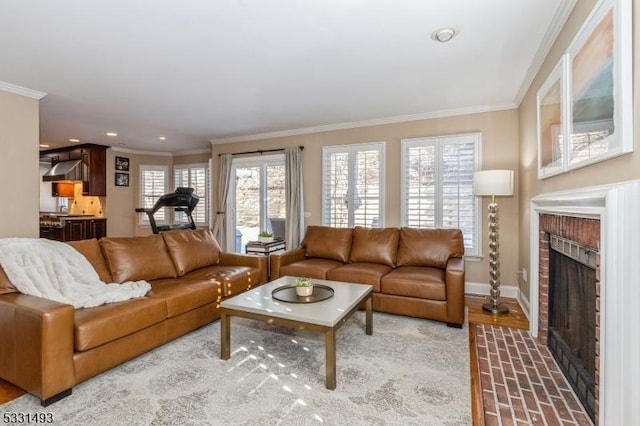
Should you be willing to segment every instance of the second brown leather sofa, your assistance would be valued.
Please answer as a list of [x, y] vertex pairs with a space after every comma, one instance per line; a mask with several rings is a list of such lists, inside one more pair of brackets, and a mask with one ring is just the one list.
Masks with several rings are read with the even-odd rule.
[[462, 232], [456, 229], [376, 228], [357, 227], [353, 228], [338, 228], [319, 226], [308, 226], [301, 247], [281, 253], [271, 254], [271, 280], [286, 275], [368, 284], [373, 285], [373, 307], [378, 311], [442, 321], [451, 326], [460, 327], [464, 321], [464, 248]]

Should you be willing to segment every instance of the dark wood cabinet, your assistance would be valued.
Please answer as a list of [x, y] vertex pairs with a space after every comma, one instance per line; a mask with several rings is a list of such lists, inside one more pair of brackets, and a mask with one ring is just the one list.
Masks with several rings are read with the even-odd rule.
[[106, 219], [91, 219], [86, 221], [85, 228], [85, 239], [90, 239], [94, 238], [99, 239], [106, 236]]
[[99, 239], [106, 236], [107, 228], [107, 222], [106, 218], [90, 218], [78, 219], [64, 218], [65, 225], [63, 228], [47, 227], [40, 227], [40, 237], [60, 241], [74, 241], [94, 238]]
[[66, 224], [64, 230], [65, 237], [64, 241], [73, 241], [85, 239], [86, 232], [85, 231], [85, 224], [86, 220], [65, 220]]
[[[92, 144], [82, 144], [77, 146], [41, 151], [40, 156], [40, 162], [49, 162], [52, 166], [61, 161], [82, 159], [82, 163], [74, 174], [73, 180], [81, 180], [83, 189], [82, 194], [88, 196], [106, 196], [106, 154], [107, 146]], [[70, 196], [62, 194], [62, 188], [58, 182], [52, 182], [52, 196]]]

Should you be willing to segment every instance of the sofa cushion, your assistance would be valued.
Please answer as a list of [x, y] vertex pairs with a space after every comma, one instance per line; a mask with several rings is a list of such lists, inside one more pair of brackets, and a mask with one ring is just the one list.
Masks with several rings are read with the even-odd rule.
[[212, 231], [208, 229], [190, 230], [177, 230], [161, 233], [177, 271], [179, 277], [198, 268], [213, 265], [219, 263], [220, 247], [214, 236]]
[[197, 269], [185, 275], [182, 280], [212, 280], [220, 284], [222, 288], [222, 296], [226, 297], [238, 294], [257, 286], [261, 284], [262, 272], [259, 268], [244, 266], [228, 266], [216, 265]]
[[339, 228], [320, 226], [307, 226], [304, 238], [301, 244], [305, 249], [305, 257], [312, 257], [337, 260], [344, 263], [348, 262], [352, 239], [353, 232], [352, 228]]
[[336, 260], [316, 258], [310, 258], [280, 267], [280, 276], [290, 276], [311, 278], [326, 279], [327, 272], [345, 264]]
[[397, 266], [425, 266], [446, 269], [447, 261], [451, 258], [464, 256], [464, 249], [463, 236], [461, 231], [457, 229], [428, 229], [406, 228], [400, 229], [400, 238], [398, 247]]
[[89, 261], [96, 271], [101, 281], [112, 284], [113, 280], [107, 264], [105, 260], [98, 240], [94, 238], [86, 240], [72, 241], [66, 243], [79, 252]]
[[391, 267], [395, 266], [399, 236], [400, 232], [398, 228], [367, 228], [358, 226], [354, 228], [353, 237], [349, 261], [354, 262], [380, 263]]
[[329, 280], [365, 284], [373, 285], [373, 292], [381, 292], [381, 278], [391, 271], [393, 271], [391, 267], [386, 265], [374, 263], [351, 263], [331, 270], [327, 274], [327, 279]]
[[417, 298], [421, 299], [436, 300], [442, 301], [446, 300], [445, 272], [443, 269], [427, 267], [407, 266], [403, 267], [399, 267], [392, 271], [381, 279], [381, 292], [385, 294]]
[[166, 301], [168, 317], [171, 318], [205, 305], [210, 303], [222, 301], [222, 289], [219, 283], [209, 280], [201, 280], [193, 281], [182, 278], [177, 279], [162, 279], [151, 282], [152, 289], [147, 295], [147, 297], [154, 298], [160, 298]]
[[152, 235], [143, 237], [103, 238], [99, 241], [101, 246], [112, 276], [115, 282], [146, 280], [177, 277], [174, 265], [161, 235]]
[[1, 266], [0, 267], [0, 294], [17, 293], [18, 291], [12, 284]]
[[167, 310], [165, 300], [144, 297], [121, 302], [107, 304], [96, 307], [83, 309], [76, 309], [74, 313], [74, 343], [76, 351], [85, 351], [128, 335], [163, 321], [167, 318]]

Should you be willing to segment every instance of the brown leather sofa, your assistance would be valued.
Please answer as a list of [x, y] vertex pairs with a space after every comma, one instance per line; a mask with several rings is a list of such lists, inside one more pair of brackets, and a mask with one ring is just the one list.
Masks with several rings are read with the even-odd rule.
[[317, 226], [308, 226], [301, 247], [284, 252], [271, 254], [271, 279], [289, 275], [373, 285], [373, 308], [377, 311], [443, 321], [450, 326], [461, 327], [464, 320], [464, 247], [462, 232], [456, 229], [374, 228], [337, 228]]
[[77, 309], [70, 305], [19, 293], [10, 283], [4, 271], [0, 270], [0, 377], [39, 397], [45, 406], [70, 394], [73, 386], [113, 367], [219, 318], [219, 304], [222, 299], [267, 282], [267, 263], [265, 257], [221, 252], [210, 230], [177, 230], [146, 237], [92, 239], [69, 243], [87, 258], [105, 282], [122, 282], [130, 280], [147, 280], [153, 288], [145, 297], [91, 308]]

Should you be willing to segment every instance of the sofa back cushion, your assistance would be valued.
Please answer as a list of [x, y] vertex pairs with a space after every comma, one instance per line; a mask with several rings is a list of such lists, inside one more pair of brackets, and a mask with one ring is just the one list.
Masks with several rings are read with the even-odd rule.
[[462, 257], [464, 254], [464, 245], [462, 232], [458, 229], [429, 229], [401, 228], [398, 250], [397, 266], [424, 266], [445, 269], [449, 258]]
[[19, 291], [12, 285], [12, 284], [1, 266], [0, 267], [0, 294], [15, 293]]
[[173, 262], [177, 272], [178, 276], [182, 276], [189, 272], [203, 267], [217, 264], [219, 261], [220, 247], [215, 238], [212, 231], [208, 229], [190, 230], [177, 230], [161, 233]]
[[348, 262], [352, 239], [353, 228], [339, 228], [320, 226], [307, 226], [304, 238], [301, 244], [305, 249], [305, 256], [309, 257], [329, 259], [337, 260], [346, 263]]
[[96, 271], [101, 281], [108, 283], [112, 283], [113, 281], [109, 268], [105, 260], [98, 240], [94, 238], [86, 240], [72, 241], [66, 243], [82, 254], [89, 261]]
[[398, 228], [367, 228], [358, 226], [354, 228], [352, 245], [349, 259], [351, 263], [362, 262], [383, 264], [395, 268], [397, 253], [399, 236], [400, 232]]
[[142, 280], [150, 280], [162, 278], [173, 278], [178, 277], [175, 268], [164, 241], [162, 235], [151, 235], [143, 237], [101, 238], [100, 243], [114, 282], [118, 282]]

